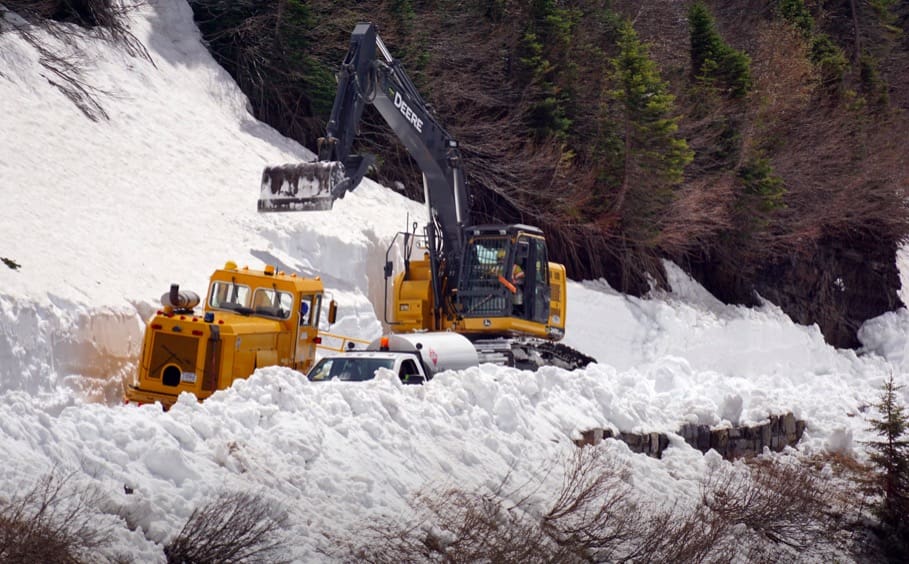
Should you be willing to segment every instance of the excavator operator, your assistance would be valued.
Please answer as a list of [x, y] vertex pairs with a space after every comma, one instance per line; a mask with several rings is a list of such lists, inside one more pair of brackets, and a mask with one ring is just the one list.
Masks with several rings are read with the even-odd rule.
[[511, 281], [516, 290], [513, 296], [513, 308], [516, 315], [523, 315], [523, 299], [525, 275], [524, 269], [516, 261], [512, 269]]

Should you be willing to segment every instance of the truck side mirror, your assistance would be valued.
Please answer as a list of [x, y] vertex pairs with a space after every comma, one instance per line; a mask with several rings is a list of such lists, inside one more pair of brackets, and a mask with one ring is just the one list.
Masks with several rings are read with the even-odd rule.
[[329, 304], [328, 315], [328, 320], [329, 324], [335, 323], [337, 315], [337, 311], [338, 307], [336, 300], [331, 300]]
[[419, 374], [413, 374], [404, 376], [403, 383], [407, 385], [416, 385], [425, 383], [426, 380], [424, 376]]

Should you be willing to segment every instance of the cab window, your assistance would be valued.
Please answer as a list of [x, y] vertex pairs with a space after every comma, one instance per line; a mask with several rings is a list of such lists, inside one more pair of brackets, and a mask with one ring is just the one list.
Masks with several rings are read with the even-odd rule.
[[412, 376], [421, 376], [420, 372], [415, 362], [411, 359], [407, 359], [402, 362], [401, 367], [399, 371], [399, 376], [402, 381], [406, 381]]
[[507, 303], [506, 288], [500, 281], [507, 279], [505, 268], [508, 257], [507, 251], [510, 241], [503, 237], [484, 237], [472, 239], [469, 243], [463, 268], [464, 276], [458, 289], [458, 303], [463, 315], [471, 317], [503, 315]]
[[323, 381], [336, 378], [342, 381], [363, 381], [373, 379], [377, 370], [381, 368], [393, 369], [394, 360], [388, 359], [346, 358], [327, 358], [320, 361], [307, 375], [308, 379], [312, 381]]
[[208, 303], [210, 307], [214, 308], [232, 310], [249, 307], [251, 291], [249, 287], [244, 285], [223, 281], [216, 281], [212, 283]]
[[541, 239], [534, 239], [534, 253], [535, 261], [534, 270], [536, 283], [540, 285], [545, 285], [549, 282], [547, 249], [546, 248], [545, 241]]
[[324, 359], [315, 365], [308, 374], [308, 379], [311, 381], [321, 381], [330, 379], [330, 376], [333, 363], [333, 359]]
[[320, 317], [321, 303], [322, 297], [320, 293], [315, 295], [305, 295], [301, 298], [300, 315], [300, 325], [318, 327]]
[[268, 288], [259, 288], [255, 290], [253, 297], [253, 305], [254, 313], [282, 319], [286, 319], [290, 317], [293, 306], [293, 299], [292, 294]]
[[475, 239], [470, 242], [473, 251], [467, 254], [467, 265], [468, 278], [472, 280], [481, 279], [487, 279], [491, 275], [504, 274], [504, 265], [508, 243], [508, 239], [500, 238], [489, 238]]

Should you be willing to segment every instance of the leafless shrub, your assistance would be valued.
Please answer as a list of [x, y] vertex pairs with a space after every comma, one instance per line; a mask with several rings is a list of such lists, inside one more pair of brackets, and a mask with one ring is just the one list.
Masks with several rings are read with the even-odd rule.
[[618, 466], [614, 461], [606, 459], [604, 451], [597, 449], [579, 449], [566, 466], [562, 487], [553, 504], [542, 518], [540, 525], [545, 534], [552, 539], [562, 555], [582, 558], [595, 554], [598, 560], [608, 560], [630, 541], [639, 535], [646, 522], [640, 510], [630, 499], [630, 489], [627, 483], [628, 471]]
[[33, 46], [40, 54], [39, 63], [50, 73], [44, 75], [45, 79], [75, 104], [84, 115], [93, 121], [106, 120], [110, 117], [98, 100], [99, 96], [107, 93], [94, 87], [84, 79], [84, 67], [80, 57], [57, 54], [51, 48], [44, 44], [34, 30], [26, 27], [21, 27], [19, 31], [21, 36]]
[[[126, 19], [128, 13], [146, 4], [145, 0], [127, 0], [123, 2], [112, 0], [84, 0], [76, 3], [66, 0], [8, 0], [4, 2], [6, 8], [18, 14], [29, 23], [45, 28], [57, 37], [77, 36], [82, 37], [88, 36], [90, 31], [96, 36], [115, 44], [131, 56], [139, 57], [151, 61], [151, 57], [143, 44], [128, 29]], [[64, 30], [52, 24], [53, 21], [76, 24], [77, 28], [68, 27]]]
[[701, 502], [729, 526], [743, 525], [752, 533], [762, 538], [797, 549], [805, 549], [830, 530], [834, 524], [827, 501], [831, 485], [809, 466], [794, 461], [789, 462], [771, 458], [754, 460], [747, 467], [748, 473], [744, 476], [734, 472], [721, 472], [712, 474], [705, 483]]
[[365, 533], [367, 541], [353, 551], [357, 558], [369, 562], [386, 563], [406, 561], [423, 561], [441, 558], [448, 562], [472, 562], [483, 561], [506, 562], [537, 562], [540, 555], [551, 551], [545, 539], [536, 534], [535, 526], [517, 507], [507, 504], [500, 492], [469, 492], [452, 488], [435, 494], [426, 492], [417, 496], [415, 504], [421, 519], [390, 529], [384, 524], [370, 525]]
[[734, 220], [730, 205], [733, 200], [733, 178], [728, 173], [711, 179], [696, 179], [679, 188], [667, 214], [661, 221], [660, 247], [673, 257], [690, 256], [705, 248], [709, 248], [717, 234], [733, 227]]
[[453, 487], [438, 492], [427, 489], [414, 498], [414, 515], [401, 522], [378, 521], [359, 533], [359, 539], [350, 542], [348, 557], [371, 562], [618, 562], [729, 562], [743, 558], [750, 562], [770, 562], [796, 558], [804, 550], [816, 555], [850, 550], [852, 546], [834, 539], [846, 505], [855, 502], [816, 468], [803, 462], [761, 458], [747, 464], [723, 465], [703, 480], [700, 497], [686, 501], [679, 500], [666, 507], [663, 501], [643, 501], [627, 480], [627, 471], [601, 449], [587, 448], [580, 450], [565, 463], [563, 483], [548, 504], [538, 487], [528, 494], [526, 486], [507, 491], [508, 479], [493, 491], [467, 491]]
[[[368, 527], [363, 536], [348, 547], [357, 559], [376, 563], [411, 561], [484, 562], [581, 562], [586, 560], [585, 550], [592, 544], [607, 549], [620, 542], [625, 530], [619, 530], [614, 540], [598, 528], [614, 511], [628, 509], [622, 480], [625, 476], [614, 462], [607, 462], [598, 449], [582, 449], [567, 463], [562, 487], [549, 509], [540, 508], [529, 500], [534, 494], [525, 492], [523, 487], [510, 491], [509, 477], [492, 491], [467, 491], [457, 488], [449, 488], [439, 491], [428, 489], [414, 497], [414, 516], [405, 523], [378, 522]], [[634, 511], [627, 511], [628, 521], [634, 521]], [[612, 468], [613, 472], [603, 472], [604, 464]]]
[[824, 470], [831, 485], [828, 491], [827, 504], [830, 517], [840, 524], [834, 534], [834, 539], [840, 544], [863, 556], [869, 561], [881, 561], [886, 559], [880, 552], [881, 547], [876, 541], [874, 528], [876, 523], [873, 517], [873, 512], [876, 501], [873, 484], [875, 477], [873, 466], [858, 460], [853, 456], [845, 453], [825, 453], [812, 457], [808, 462], [815, 470]]
[[709, 473], [702, 483], [699, 502], [688, 508], [649, 509], [639, 536], [630, 540], [631, 550], [625, 555], [631, 559], [660, 562], [728, 562], [741, 559], [751, 562], [776, 562], [795, 559], [806, 551], [817, 556], [853, 550], [853, 543], [836, 538], [848, 512], [856, 513], [861, 500], [853, 496], [850, 485], [832, 480], [816, 466], [797, 458], [757, 458], [734, 465], [723, 465]]
[[452, 487], [439, 492], [427, 490], [417, 495], [414, 500], [415, 516], [404, 524], [379, 522], [369, 527], [363, 537], [352, 544], [351, 551], [357, 559], [378, 563], [407, 561], [482, 562], [603, 562], [632, 559], [644, 556], [653, 545], [641, 541], [653, 536], [658, 527], [665, 527], [671, 520], [669, 512], [653, 519], [646, 509], [632, 501], [627, 471], [616, 460], [607, 458], [602, 449], [579, 449], [565, 463], [562, 485], [549, 505], [531, 498], [539, 498], [539, 491], [526, 492], [526, 485], [509, 492], [507, 479], [493, 491], [467, 491]]
[[72, 474], [61, 476], [55, 471], [42, 477], [30, 490], [8, 501], [0, 500], [0, 561], [10, 563], [52, 562], [62, 564], [104, 561], [97, 551], [112, 541], [109, 533], [97, 528], [91, 508], [99, 502], [96, 492], [75, 492], [71, 486]]
[[215, 499], [194, 511], [178, 535], [168, 543], [164, 550], [168, 562], [184, 564], [209, 563], [226, 564], [248, 562], [265, 562], [274, 563], [285, 562], [280, 534], [287, 521], [286, 513], [258, 495], [240, 492], [227, 492], [218, 495]]
[[659, 510], [648, 518], [648, 527], [638, 539], [631, 554], [636, 561], [698, 563], [702, 562], [723, 563], [732, 561], [738, 554], [741, 547], [734, 543], [726, 523], [700, 503], [687, 511]]

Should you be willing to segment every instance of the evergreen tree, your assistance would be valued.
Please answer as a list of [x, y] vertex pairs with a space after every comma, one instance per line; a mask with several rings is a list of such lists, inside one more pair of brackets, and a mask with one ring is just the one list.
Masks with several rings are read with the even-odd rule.
[[692, 71], [696, 80], [713, 83], [722, 88], [733, 98], [740, 98], [745, 96], [751, 87], [750, 58], [743, 52], [734, 49], [724, 41], [717, 30], [715, 20], [703, 3], [695, 2], [689, 10], [689, 20], [691, 47]]
[[786, 207], [783, 201], [786, 191], [783, 179], [775, 174], [769, 160], [763, 157], [757, 157], [749, 161], [739, 169], [738, 176], [742, 183], [743, 191], [741, 204], [745, 206], [751, 212], [762, 217], [774, 211]]
[[777, 11], [783, 18], [794, 26], [806, 38], [810, 37], [813, 32], [814, 26], [814, 21], [812, 16], [806, 5], [804, 0], [778, 0]]
[[690, 8], [688, 16], [690, 34], [692, 71], [696, 78], [700, 74], [709, 61], [716, 63], [716, 58], [723, 49], [723, 42], [716, 29], [716, 25], [713, 18], [705, 5], [700, 2], [696, 2]]
[[276, 15], [275, 42], [277, 66], [286, 73], [286, 78], [278, 83], [279, 89], [285, 81], [288, 86], [300, 89], [300, 99], [305, 101], [309, 113], [306, 117], [314, 116], [325, 119], [331, 111], [337, 86], [333, 69], [318, 62], [311, 53], [311, 38], [307, 35], [309, 30], [316, 25], [310, 8], [304, 0], [283, 0]]
[[819, 71], [823, 85], [837, 90], [841, 84], [848, 65], [848, 61], [842, 49], [826, 34], [818, 34], [811, 40], [810, 53], [811, 59]]
[[909, 427], [909, 418], [903, 406], [898, 403], [896, 393], [903, 387], [895, 385], [892, 376], [884, 385], [880, 402], [876, 406], [881, 415], [881, 419], [871, 419], [872, 428], [883, 440], [868, 442], [872, 450], [870, 457], [872, 462], [878, 469], [877, 491], [883, 498], [877, 512], [885, 531], [885, 551], [894, 554], [905, 554], [905, 550], [909, 549], [909, 438], [905, 435]]
[[616, 104], [617, 122], [624, 124], [621, 166], [621, 186], [612, 206], [621, 216], [623, 229], [637, 245], [653, 246], [658, 242], [657, 238], [660, 222], [672, 200], [675, 186], [682, 182], [685, 166], [691, 162], [693, 154], [685, 140], [678, 135], [679, 116], [673, 115], [675, 97], [669, 92], [668, 83], [662, 80], [656, 65], [649, 55], [647, 47], [640, 41], [631, 23], [626, 21], [619, 30], [618, 54], [612, 61], [612, 78], [615, 88], [608, 94]]
[[571, 11], [561, 7], [553, 0], [533, 0], [528, 7], [530, 16], [519, 52], [519, 56], [527, 75], [525, 79], [529, 86], [528, 92], [533, 103], [526, 117], [527, 124], [538, 141], [553, 137], [563, 138], [567, 136], [572, 121], [567, 117], [565, 107], [568, 95], [560, 85], [560, 60], [564, 58], [564, 51], [570, 39], [573, 22]]

